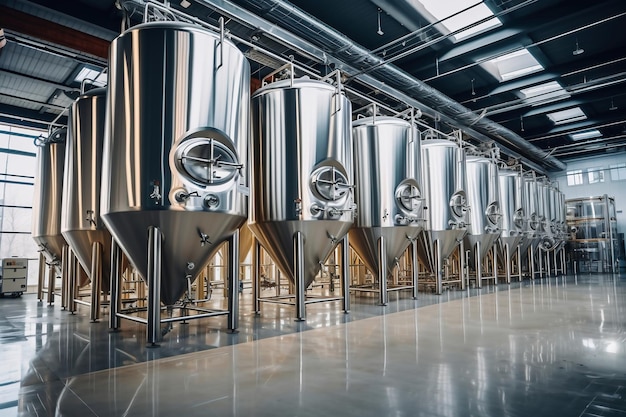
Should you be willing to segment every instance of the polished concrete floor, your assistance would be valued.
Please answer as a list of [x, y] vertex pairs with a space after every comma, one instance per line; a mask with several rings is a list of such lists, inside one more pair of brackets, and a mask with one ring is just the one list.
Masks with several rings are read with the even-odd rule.
[[232, 335], [223, 331], [226, 319], [219, 317], [176, 325], [159, 348], [145, 348], [145, 327], [123, 320], [121, 332], [109, 333], [106, 321], [90, 324], [86, 307], [73, 316], [57, 307], [39, 303], [31, 294], [18, 299], [0, 298], [0, 416], [331, 416], [626, 416], [626, 276], [583, 275], [553, 278], [465, 291], [448, 291], [442, 296], [421, 294], [417, 302], [402, 294], [393, 294], [387, 307], [378, 307], [374, 298], [352, 298], [352, 312], [346, 316], [338, 303], [309, 305], [307, 322], [297, 323], [290, 308], [265, 304], [261, 317], [250, 313], [250, 294], [242, 294], [240, 333]]

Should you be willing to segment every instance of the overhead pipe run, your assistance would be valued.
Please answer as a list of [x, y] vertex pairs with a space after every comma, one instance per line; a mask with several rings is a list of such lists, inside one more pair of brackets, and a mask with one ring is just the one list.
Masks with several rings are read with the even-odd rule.
[[[264, 31], [277, 40], [309, 55], [315, 53], [318, 60], [327, 64], [334, 63], [340, 69], [349, 75], [362, 69], [381, 65], [368, 75], [358, 75], [354, 78], [387, 93], [390, 89], [398, 89], [395, 96], [409, 96], [407, 103], [423, 111], [426, 116], [437, 117], [432, 110], [441, 113], [441, 120], [463, 130], [471, 136], [482, 141], [494, 139], [514, 156], [520, 156], [544, 167], [549, 170], [565, 170], [566, 164], [526, 141], [514, 132], [490, 120], [479, 115], [404, 71], [393, 65], [382, 63], [383, 59], [357, 44], [337, 31], [287, 2], [280, 0], [246, 0], [246, 6], [255, 11], [256, 15], [225, 0], [198, 0], [199, 3], [228, 16]], [[280, 23], [285, 28], [293, 32], [292, 34], [257, 16], [259, 15]], [[298, 36], [302, 37], [309, 42], [303, 42]], [[414, 99], [419, 100], [423, 103], [416, 103]]]

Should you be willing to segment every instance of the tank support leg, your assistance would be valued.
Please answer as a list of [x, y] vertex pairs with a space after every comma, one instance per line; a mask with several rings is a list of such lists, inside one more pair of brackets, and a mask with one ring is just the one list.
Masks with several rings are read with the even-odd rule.
[[91, 322], [98, 322], [100, 315], [102, 280], [102, 246], [100, 242], [93, 242], [92, 247], [91, 277], [91, 294], [90, 317]]
[[67, 306], [68, 280], [68, 273], [67, 269], [68, 259], [68, 254], [69, 246], [65, 244], [62, 249], [61, 268], [61, 305], [63, 310], [65, 310]]
[[498, 242], [494, 243], [494, 244], [492, 248], [493, 258], [493, 269], [494, 285], [497, 285], [498, 283]]
[[476, 281], [478, 288], [482, 288], [482, 266], [481, 259], [480, 255], [481, 245], [479, 241], [477, 241], [474, 248], [474, 260], [476, 275]]
[[379, 267], [378, 271], [379, 287], [379, 305], [384, 306], [388, 304], [387, 281], [386, 242], [384, 237], [382, 235], [378, 240], [378, 261]]
[[512, 262], [509, 243], [505, 243], [505, 253], [506, 273], [506, 283], [509, 284], [511, 283], [511, 272]]
[[228, 264], [229, 276], [228, 299], [228, 308], [229, 312], [228, 317], [228, 332], [235, 333], [237, 332], [239, 317], [239, 283], [240, 279], [239, 272], [239, 230], [236, 230], [234, 234], [228, 239]]
[[77, 287], [77, 280], [76, 276], [78, 272], [73, 251], [69, 248], [67, 255], [68, 256], [67, 263], [68, 277], [67, 300], [67, 308], [69, 312], [73, 314], [76, 310], [75, 294], [76, 292], [75, 288]]
[[47, 301], [49, 305], [53, 304], [54, 302], [54, 295], [56, 276], [55, 267], [55, 263], [51, 262], [48, 269], [48, 288]]
[[411, 241], [411, 252], [412, 274], [412, 298], [417, 300], [418, 296], [419, 271], [418, 266], [418, 239], [416, 238]]
[[546, 276], [549, 278], [552, 274], [550, 262], [550, 253], [547, 251], [545, 251], [545, 258]]
[[435, 270], [436, 286], [436, 294], [441, 295], [443, 291], [443, 264], [442, 266], [443, 261], [442, 259], [439, 240], [435, 240], [433, 243], [434, 249]]
[[543, 252], [541, 248], [538, 248], [537, 252], [539, 273], [540, 278], [543, 278], [544, 271], [543, 270]]
[[157, 227], [151, 225], [148, 229], [148, 257], [147, 274], [148, 292], [147, 296], [148, 306], [147, 329], [147, 345], [153, 347], [158, 346], [161, 339], [161, 317], [160, 301], [162, 265], [162, 231]]
[[342, 239], [341, 248], [341, 274], [342, 282], [341, 286], [343, 303], [343, 310], [345, 314], [349, 313], [350, 309], [350, 293], [349, 289], [350, 281], [349, 270], [350, 272], [349, 263], [349, 241], [348, 234]]
[[261, 273], [261, 246], [259, 242], [253, 237], [253, 266], [254, 270], [253, 289], [253, 306], [255, 314], [260, 314], [260, 299]]
[[[464, 290], [466, 285], [465, 276], [466, 265], [465, 262], [465, 251], [464, 242], [462, 239], [458, 244], [458, 252], [459, 256], [458, 263], [458, 277], [460, 281], [461, 285], [461, 290]], [[477, 265], [477, 268], [480, 268], [480, 265]]]
[[523, 277], [522, 266], [521, 248], [518, 244], [516, 252], [517, 256], [517, 273], [519, 282], [522, 282]]
[[39, 271], [38, 278], [37, 297], [39, 301], [43, 301], [44, 286], [46, 266], [45, 255], [44, 257], [43, 252], [39, 252]]
[[534, 245], [531, 244], [528, 249], [529, 266], [531, 277], [534, 281], [536, 272], [535, 266], [535, 262], [534, 257], [535, 249]]
[[295, 287], [296, 321], [304, 321], [306, 318], [305, 303], [305, 288], [304, 265], [304, 238], [302, 233], [298, 231], [293, 236], [294, 275]]
[[560, 255], [561, 253], [561, 259], [562, 273], [564, 276], [567, 272], [566, 259], [565, 252], [565, 248], [564, 246], [561, 250]]
[[121, 279], [120, 267], [121, 251], [115, 239], [112, 239], [111, 250], [111, 262], [110, 269], [111, 267], [110, 280], [110, 306], [109, 325], [109, 329], [116, 330], [120, 327], [120, 319], [117, 315], [121, 309], [121, 297], [120, 295]]

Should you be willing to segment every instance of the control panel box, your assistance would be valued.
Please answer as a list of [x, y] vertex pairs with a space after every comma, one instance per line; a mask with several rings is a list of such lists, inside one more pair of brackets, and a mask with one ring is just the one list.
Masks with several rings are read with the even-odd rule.
[[27, 287], [28, 265], [28, 259], [24, 258], [6, 258], [2, 260], [2, 275], [0, 279], [0, 294], [7, 294], [20, 295], [26, 292]]

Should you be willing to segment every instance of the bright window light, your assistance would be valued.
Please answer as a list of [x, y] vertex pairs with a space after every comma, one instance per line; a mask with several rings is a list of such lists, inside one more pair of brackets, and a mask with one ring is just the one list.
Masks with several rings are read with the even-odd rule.
[[562, 87], [559, 83], [555, 81], [545, 83], [519, 90], [526, 102], [532, 105], [538, 105], [543, 101], [555, 98], [569, 98], [570, 96]]
[[99, 69], [95, 69], [85, 66], [78, 72], [78, 73], [74, 79], [75, 82], [82, 83], [83, 80], [87, 79], [95, 81], [96, 84], [102, 85], [106, 85], [107, 79], [106, 73], [101, 74], [101, 72]]
[[490, 60], [485, 63], [486, 69], [501, 81], [506, 81], [532, 73], [540, 71], [544, 69], [543, 67], [527, 49], [518, 50]]
[[599, 130], [595, 129], [590, 129], [592, 130], [587, 130], [582, 132], [574, 133], [570, 134], [571, 139], [575, 141], [584, 140], [590, 139], [602, 136], [601, 132]]
[[584, 113], [579, 107], [573, 108], [556, 112], [547, 114], [547, 117], [551, 120], [557, 125], [565, 124], [586, 119], [587, 117]]
[[[446, 28], [450, 33], [468, 26], [481, 20], [493, 16], [493, 18], [466, 30], [460, 32], [454, 35], [455, 40], [463, 39], [503, 24], [483, 2], [476, 2], [474, 7], [456, 15], [455, 14], [471, 6], [467, 0], [419, 0], [425, 9]], [[418, 11], [421, 8], [417, 7]]]

